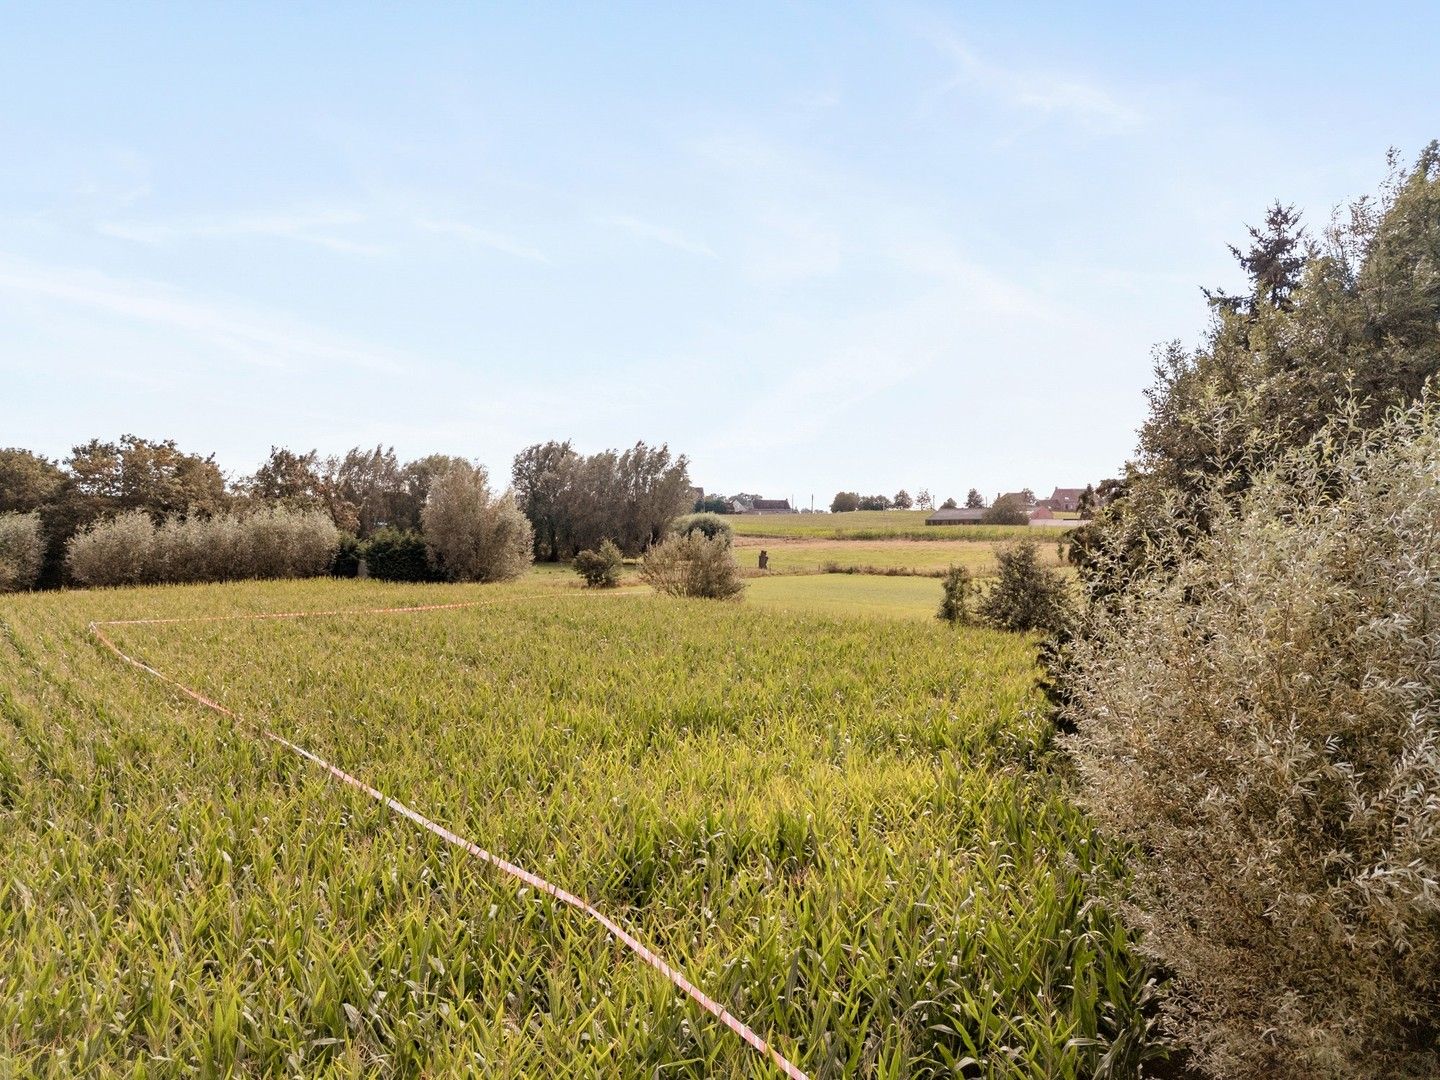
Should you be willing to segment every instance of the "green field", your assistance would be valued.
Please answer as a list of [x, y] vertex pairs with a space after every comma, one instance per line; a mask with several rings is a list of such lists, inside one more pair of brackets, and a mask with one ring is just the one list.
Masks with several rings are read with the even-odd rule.
[[826, 574], [822, 575], [772, 576], [748, 580], [743, 602], [747, 605], [766, 610], [839, 616], [861, 615], [934, 621], [942, 593], [940, 582], [934, 578]]
[[[742, 536], [735, 539], [735, 558], [743, 570], [756, 569], [758, 553], [763, 547], [769, 555], [769, 571], [780, 574], [819, 573], [829, 564], [845, 568], [873, 568], [879, 570], [911, 570], [921, 574], [937, 574], [952, 565], [964, 566], [978, 576], [991, 575], [996, 567], [995, 550], [1006, 541], [970, 541], [924, 542], [908, 540], [817, 540]], [[1057, 549], [1058, 536], [1039, 536], [1039, 556], [1046, 565], [1059, 566], [1064, 564]]]
[[892, 511], [858, 511], [836, 514], [727, 515], [725, 520], [731, 524], [737, 536], [790, 537], [820, 539], [858, 540], [904, 539], [932, 541], [990, 542], [1016, 539], [1028, 536], [1044, 542], [1064, 532], [1072, 523], [1068, 522], [1051, 526], [991, 526], [987, 525], [927, 526], [925, 521], [930, 511]]
[[473, 840], [600, 904], [815, 1077], [1133, 1075], [1146, 1024], [1147, 975], [1102, 896], [1121, 866], [1064, 797], [1046, 762], [1049, 733], [1026, 639], [917, 620], [788, 615], [778, 585], [939, 589], [930, 579], [803, 577], [759, 580], [744, 604], [662, 600], [634, 590], [596, 596], [547, 571], [512, 586], [394, 586], [371, 582], [264, 583], [22, 595], [0, 603], [0, 1076], [501, 1076], [688, 1077], [776, 1075], [758, 1055], [582, 918], [470, 859], [235, 722], [203, 709], [105, 652], [85, 630], [89, 620], [488, 600], [494, 605], [447, 612], [115, 627], [120, 647], [335, 762]]

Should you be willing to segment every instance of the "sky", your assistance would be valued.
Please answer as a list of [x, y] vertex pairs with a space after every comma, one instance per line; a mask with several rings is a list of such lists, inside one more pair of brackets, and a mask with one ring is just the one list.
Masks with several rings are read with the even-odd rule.
[[1199, 341], [1209, 317], [1199, 287], [1240, 283], [1227, 248], [1280, 197], [1321, 228], [1336, 206], [1379, 185], [1391, 146], [1410, 159], [1440, 131], [1440, 5], [856, 4], [0, 4], [0, 441], [60, 458], [91, 436], [173, 438], [240, 476], [276, 445], [338, 453], [353, 445], [392, 445], [403, 459], [438, 451], [477, 459], [502, 480], [525, 444], [568, 437], [585, 453], [646, 440], [688, 455], [697, 484], [826, 506], [836, 490], [945, 496], [1082, 485], [1115, 474], [1133, 450], [1156, 343]]

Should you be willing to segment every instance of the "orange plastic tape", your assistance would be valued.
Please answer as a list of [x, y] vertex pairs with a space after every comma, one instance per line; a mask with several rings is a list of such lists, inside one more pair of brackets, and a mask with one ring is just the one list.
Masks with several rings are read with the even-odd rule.
[[[750, 1028], [626, 930], [588, 902], [513, 863], [491, 853], [287, 739], [259, 725], [252, 725], [262, 736], [323, 769], [334, 778], [362, 792], [450, 844], [590, 917], [739, 1037], [770, 1060], [789, 1080], [808, 1080], [805, 1074]], [[102, 644], [124, 662], [155, 677], [205, 707], [245, 725], [249, 723], [236, 712], [122, 651], [104, 632], [104, 627], [232, 621], [397, 614], [461, 609], [517, 602], [510, 600], [390, 607], [186, 617], [93, 621], [88, 626]]]

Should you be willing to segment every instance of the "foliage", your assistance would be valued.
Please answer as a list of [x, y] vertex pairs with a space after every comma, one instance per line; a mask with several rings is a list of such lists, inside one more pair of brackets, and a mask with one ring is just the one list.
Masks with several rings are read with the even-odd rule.
[[[1122, 867], [1052, 777], [1029, 646], [1014, 637], [971, 628], [942, 634], [928, 617], [915, 622], [808, 616], [574, 590], [539, 600], [519, 586], [405, 586], [322, 579], [158, 590], [52, 593], [5, 606], [0, 781], [5, 826], [0, 981], [0, 1073], [42, 1079], [76, 1075], [371, 1076], [735, 1077], [766, 1074], [753, 1050], [673, 991], [652, 969], [608, 946], [602, 930], [416, 831], [406, 820], [92, 647], [89, 619], [315, 610], [505, 598], [515, 603], [393, 616], [114, 627], [119, 647], [374, 784], [474, 841], [596, 902], [817, 1078], [1134, 1078], [1145, 1042], [1148, 975], [1103, 895]], [[790, 579], [889, 588], [908, 579]]]
[[860, 510], [860, 496], [854, 492], [843, 492], [837, 492], [830, 505], [830, 512], [835, 513], [844, 513]]
[[978, 605], [978, 614], [988, 624], [998, 629], [1019, 632], [1039, 631], [1054, 632], [1064, 629], [1070, 619], [1072, 602], [1064, 578], [1041, 562], [1038, 547], [1032, 540], [1022, 540], [997, 551], [998, 573], [996, 579]]
[[25, 513], [0, 510], [0, 593], [31, 589], [38, 579], [45, 552], [45, 545], [39, 515], [33, 512]]
[[331, 576], [341, 578], [354, 578], [358, 576], [361, 562], [364, 557], [364, 546], [353, 534], [341, 534], [331, 565], [330, 572]]
[[676, 519], [671, 526], [671, 534], [685, 536], [698, 532], [710, 540], [720, 536], [727, 544], [733, 540], [734, 530], [731, 523], [714, 514], [704, 513], [694, 513]]
[[1080, 733], [1071, 743], [1090, 808], [1114, 834], [1145, 855], [1136, 870], [1136, 918], [1149, 949], [1176, 973], [1170, 1024], [1213, 1073], [1233, 1078], [1430, 1077], [1440, 1073], [1440, 775], [1440, 672], [1434, 660], [1440, 652], [1440, 484], [1440, 415], [1428, 401], [1375, 427], [1359, 403], [1303, 448], [1285, 452], [1236, 498], [1228, 477], [1217, 477], [1205, 500], [1209, 529], [1197, 538], [1177, 513], [1151, 532], [1152, 558], [1165, 571], [1146, 574], [1093, 608], [1086, 629], [1068, 647], [1070, 714]]
[[59, 466], [45, 457], [20, 448], [0, 448], [0, 513], [16, 513], [27, 514], [38, 510], [51, 501], [61, 490], [66, 482], [66, 476]]
[[386, 582], [431, 582], [444, 580], [444, 574], [435, 564], [424, 537], [417, 531], [381, 528], [364, 544], [365, 562], [368, 575]]
[[531, 524], [517, 508], [509, 491], [497, 497], [491, 494], [485, 469], [466, 462], [452, 462], [447, 470], [429, 482], [428, 496], [421, 514], [425, 539], [433, 562], [449, 580], [490, 582], [511, 580], [523, 574], [533, 562]]
[[[1298, 219], [1286, 208], [1277, 208], [1247, 254], [1236, 253], [1251, 276], [1250, 294], [1239, 299], [1212, 295], [1214, 323], [1202, 346], [1191, 353], [1172, 343], [1157, 354], [1155, 384], [1148, 394], [1151, 413], [1141, 428], [1138, 467], [1147, 484], [1188, 495], [1211, 491], [1215, 477], [1224, 475], [1234, 491], [1244, 490], [1248, 475], [1288, 448], [1305, 444], [1348, 397], [1360, 401], [1366, 423], [1378, 423], [1388, 408], [1415, 400], [1428, 378], [1440, 372], [1440, 275], [1435, 270], [1440, 241], [1440, 144], [1430, 144], [1407, 174], [1391, 158], [1391, 177], [1374, 199], [1361, 199], [1297, 257]], [[1195, 510], [1178, 507], [1203, 528]]]
[[896, 493], [891, 501], [891, 505], [894, 509], [905, 510], [911, 509], [914, 505], [914, 501], [906, 489], [902, 489]]
[[148, 514], [138, 509], [118, 514], [112, 518], [95, 522], [72, 537], [67, 544], [66, 566], [71, 580], [79, 584], [100, 586], [150, 583], [159, 566], [153, 552], [155, 525]]
[[922, 488], [918, 492], [915, 498], [915, 508], [921, 510], [930, 511], [934, 509], [934, 503], [933, 498], [929, 490]]
[[[965, 506], [969, 509], [981, 509], [985, 508], [985, 501], [983, 496], [977, 489], [972, 487], [967, 493]], [[954, 503], [951, 499], [950, 504], [953, 509]]]
[[210, 517], [169, 518], [157, 524], [144, 511], [130, 511], [94, 523], [75, 535], [67, 545], [67, 567], [72, 580], [81, 585], [106, 586], [319, 576], [328, 572], [341, 538], [328, 516], [320, 511], [299, 512], [273, 507], [243, 515], [221, 514]]
[[717, 495], [712, 495], [696, 499], [692, 507], [692, 513], [702, 513], [725, 514], [732, 512], [731, 504], [725, 497]]
[[892, 508], [891, 500], [886, 496], [880, 494], [860, 496], [858, 509], [862, 511], [884, 511]]
[[1093, 518], [1099, 506], [1099, 500], [1094, 486], [1088, 483], [1077, 501], [1077, 508], [1079, 519], [1088, 520]]
[[963, 566], [951, 565], [946, 571], [942, 582], [943, 596], [937, 615], [940, 620], [955, 624], [968, 624], [973, 620], [970, 605], [975, 589], [974, 580], [969, 570]]
[[744, 584], [740, 579], [729, 542], [722, 538], [708, 538], [698, 531], [683, 535], [675, 535], [649, 549], [641, 563], [640, 571], [641, 579], [658, 591], [673, 596], [719, 599], [736, 599], [744, 591]]
[[940, 509], [955, 509], [959, 507], [956, 501], [953, 497], [947, 497], [941, 505]]
[[572, 564], [574, 571], [583, 578], [587, 587], [598, 588], [606, 588], [618, 585], [623, 567], [623, 556], [620, 550], [612, 541], [606, 540], [601, 543], [598, 549], [582, 551], [575, 556]]
[[998, 498], [992, 506], [986, 509], [982, 517], [982, 523], [996, 525], [1028, 525], [1029, 517], [1027, 506], [1022, 495], [1008, 494]]
[[652, 447], [641, 441], [622, 453], [611, 449], [586, 457], [575, 452], [569, 443], [550, 442], [525, 448], [514, 460], [512, 478], [517, 501], [534, 528], [536, 557], [558, 561], [610, 538], [628, 555], [636, 555], [664, 536], [671, 522], [692, 504], [687, 457], [673, 457], [667, 445]]
[[94, 439], [75, 447], [65, 464], [77, 495], [87, 503], [93, 515], [141, 509], [156, 518], [178, 514], [218, 512], [225, 507], [226, 495], [224, 478], [211, 455], [204, 457], [180, 451], [174, 440], [152, 441], [128, 434], [115, 443]]

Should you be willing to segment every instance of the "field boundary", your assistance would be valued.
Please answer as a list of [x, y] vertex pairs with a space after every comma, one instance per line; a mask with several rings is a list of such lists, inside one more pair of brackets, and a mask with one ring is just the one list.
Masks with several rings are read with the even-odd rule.
[[[686, 976], [586, 900], [481, 847], [295, 743], [210, 698], [120, 649], [104, 631], [112, 627], [355, 616], [377, 616], [513, 605], [533, 599], [576, 599], [542, 595], [438, 604], [308, 611], [241, 613], [229, 615], [92, 620], [87, 627], [103, 646], [125, 663], [156, 678], [202, 706], [227, 717], [327, 772], [330, 776], [359, 791], [460, 850], [590, 917], [626, 946], [631, 952], [666, 977], [671, 983], [780, 1069], [791, 1080], [808, 1080], [807, 1076], [758, 1034], [688, 980]], [[608, 595], [636, 595], [622, 592]]]

